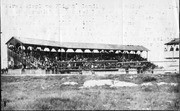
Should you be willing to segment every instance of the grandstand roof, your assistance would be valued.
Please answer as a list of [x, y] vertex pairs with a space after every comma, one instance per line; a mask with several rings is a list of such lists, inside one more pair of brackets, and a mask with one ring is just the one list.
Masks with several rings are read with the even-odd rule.
[[97, 49], [106, 50], [116, 50], [133, 51], [149, 51], [148, 49], [143, 46], [135, 45], [123, 45], [111, 44], [107, 44], [91, 43], [86, 43], [70, 42], [62, 42], [46, 40], [37, 39], [29, 38], [13, 37], [5, 44], [12, 43], [21, 43], [25, 45], [36, 46], [42, 46], [55, 48], [56, 47], [60, 48], [75, 49], [94, 49], [99, 50]]
[[167, 43], [164, 44], [166, 45], [176, 45], [180, 43], [179, 38], [176, 38]]

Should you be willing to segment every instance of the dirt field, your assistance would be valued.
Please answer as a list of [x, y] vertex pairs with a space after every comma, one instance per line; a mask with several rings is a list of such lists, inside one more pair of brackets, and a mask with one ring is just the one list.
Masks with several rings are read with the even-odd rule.
[[[92, 110], [133, 110], [137, 109], [150, 110], [175, 110], [180, 109], [180, 98], [179, 96], [180, 92], [180, 88], [178, 83], [180, 83], [180, 74], [164, 75], [147, 75], [149, 74], [129, 75], [124, 74], [122, 75], [108, 75], [104, 76], [86, 75], [57, 76], [1, 76], [1, 110], [16, 110], [20, 109], [25, 110], [29, 109], [38, 110]], [[82, 87], [86, 81], [91, 80], [107, 80], [105, 79], [111, 80], [122, 81], [137, 84], [137, 86], [111, 87], [109, 85], [105, 85], [90, 87]], [[65, 82], [73, 82], [78, 84], [65, 84]]]

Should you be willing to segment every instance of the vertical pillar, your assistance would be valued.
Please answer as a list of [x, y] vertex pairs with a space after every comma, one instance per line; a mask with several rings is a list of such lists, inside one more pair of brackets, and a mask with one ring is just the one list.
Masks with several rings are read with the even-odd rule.
[[59, 52], [60, 59], [58, 60], [62, 61], [62, 57], [61, 48], [60, 49], [60, 54]]
[[67, 50], [69, 49], [65, 48], [64, 47], [65, 53], [65, 61], [67, 61]]
[[[118, 50], [113, 50], [115, 59], [116, 61], [116, 51]], [[117, 63], [119, 62], [115, 62], [115, 68], [117, 68]]]
[[32, 55], [33, 57], [35, 52], [36, 46], [32, 46]]
[[26, 54], [27, 52], [27, 50], [28, 46], [26, 45], [24, 45], [25, 49]]
[[77, 49], [73, 49], [74, 53], [75, 53]]
[[[9, 48], [8, 50], [9, 46], [9, 42], [7, 45], [7, 68], [9, 68], [9, 54], [8, 52]], [[2, 58], [1, 56], [0, 60]], [[1, 50], [1, 49], [0, 48], [0, 50]]]
[[25, 50], [23, 50], [23, 46], [24, 46], [21, 42], [20, 48], [21, 46], [21, 55], [22, 59], [23, 69], [25, 69], [27, 64], [26, 61], [26, 56], [24, 54]]
[[21, 42], [19, 48], [20, 46], [20, 54], [23, 54], [23, 50], [22, 46], [23, 46]]
[[113, 54], [114, 52], [113, 57], [116, 57], [116, 51], [118, 50], [113, 50]]
[[52, 54], [51, 53], [52, 47], [48, 47], [49, 49], [49, 51], [48, 56]]
[[101, 51], [103, 50], [98, 50], [100, 54], [100, 58], [102, 61], [102, 55]]
[[47, 47], [49, 48], [49, 52], [51, 52], [52, 48], [53, 47]]
[[59, 59], [60, 63], [58, 65], [59, 72], [57, 73], [61, 73], [62, 65], [62, 61], [61, 63], [62, 59], [62, 55], [61, 50], [63, 48], [58, 48], [60, 49], [59, 56], [60, 58]]
[[140, 51], [140, 55], [142, 58], [142, 52], [144, 51]]
[[[93, 62], [94, 61], [90, 61], [91, 71], [92, 71], [94, 67]], [[91, 57], [93, 58], [93, 49], [90, 49], [91, 53]]]
[[[24, 45], [25, 49], [25, 51], [26, 61], [29, 60], [28, 55], [29, 55], [28, 52], [28, 45]], [[26, 64], [27, 64], [27, 63], [26, 62]]]
[[173, 59], [172, 59], [174, 62], [174, 57], [175, 45], [173, 45]]
[[115, 54], [117, 50], [113, 50], [113, 51]]
[[41, 46], [41, 48], [44, 52], [45, 47]]
[[58, 48], [53, 48], [56, 50], [55, 54], [56, 62], [58, 59]]
[[85, 49], [81, 49], [83, 53], [84, 56]]
[[75, 56], [75, 61], [76, 59], [76, 53], [75, 53], [77, 49], [73, 49]]
[[40, 56], [44, 55], [44, 51], [45, 47], [41, 47], [41, 53], [42, 55]]
[[146, 57], [148, 62], [148, 51], [146, 51], [147, 53]]
[[85, 50], [85, 49], [81, 49], [83, 52], [84, 54]]
[[125, 51], [123, 50], [121, 50], [122, 57], [121, 55], [122, 60], [120, 61], [124, 62], [123, 58], [124, 58], [123, 52]]
[[90, 49], [92, 56], [91, 54], [92, 59], [94, 54], [93, 53], [93, 49]]
[[130, 57], [130, 53], [131, 51], [129, 49], [128, 53], [129, 51], [128, 58], [129, 60]]

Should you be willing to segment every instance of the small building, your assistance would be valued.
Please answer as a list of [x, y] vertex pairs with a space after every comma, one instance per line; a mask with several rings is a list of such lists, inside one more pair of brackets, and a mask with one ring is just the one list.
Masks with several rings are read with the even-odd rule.
[[179, 38], [176, 38], [167, 43], [165, 43], [165, 47], [164, 52], [166, 61], [167, 60], [172, 62], [167, 62], [165, 66], [165, 69], [168, 70], [176, 70], [174, 71], [179, 72], [179, 47], [180, 43]]

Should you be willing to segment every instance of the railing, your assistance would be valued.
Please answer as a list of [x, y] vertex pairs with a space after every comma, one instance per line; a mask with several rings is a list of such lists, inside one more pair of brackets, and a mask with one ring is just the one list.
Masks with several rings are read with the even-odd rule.
[[[148, 70], [153, 64], [148, 61], [140, 61], [124, 62], [119, 62], [116, 60], [106, 60], [104, 61], [81, 61], [75, 62], [65, 61], [57, 62], [58, 65], [58, 69], [61, 71], [67, 70], [71, 71], [72, 70], [80, 70], [89, 71], [87, 70], [92, 71], [92, 70], [96, 71], [110, 71], [114, 70], [114, 71], [119, 69], [120, 68], [127, 69], [127, 70], [131, 68], [138, 69]], [[148, 63], [146, 66], [145, 63]]]
[[[126, 69], [129, 68], [133, 68], [137, 69], [140, 68], [144, 68], [144, 70], [147, 70], [152, 64], [151, 62], [147, 61], [138, 61], [122, 62], [118, 62], [118, 60], [107, 60], [89, 61], [53, 61], [55, 62], [51, 65], [47, 64], [47, 66], [45, 66], [44, 67], [41, 62], [40, 62], [34, 57], [30, 55], [28, 56], [22, 55], [24, 54], [19, 54], [9, 49], [8, 50], [9, 56], [11, 56], [15, 58], [17, 60], [23, 63], [25, 62], [27, 64], [31, 65], [35, 67], [42, 66], [41, 68], [44, 68], [48, 70], [60, 70], [58, 71], [66, 70], [73, 71], [86, 70], [84, 71], [93, 70], [117, 70], [118, 68], [122, 68]], [[149, 64], [146, 64], [147, 63]], [[143, 66], [144, 65], [146, 66]]]
[[118, 61], [116, 60], [107, 60], [105, 61], [75, 61], [77, 62], [69, 61], [61, 61], [57, 62], [59, 70], [60, 69], [80, 69], [85, 70], [100, 69], [110, 69], [118, 67], [116, 65]]
[[22, 54], [15, 53], [15, 52], [9, 49], [8, 50], [8, 55], [12, 57], [18, 61], [22, 63], [24, 63], [28, 65], [30, 65], [36, 67], [37, 67], [38, 63], [39, 64], [41, 63], [37, 61], [37, 59], [32, 56], [29, 56], [29, 58], [25, 56]]

